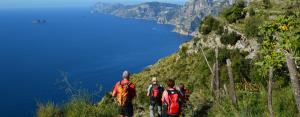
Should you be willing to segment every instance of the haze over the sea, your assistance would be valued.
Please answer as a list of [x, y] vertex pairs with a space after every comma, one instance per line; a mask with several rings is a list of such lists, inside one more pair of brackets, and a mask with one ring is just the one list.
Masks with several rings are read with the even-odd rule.
[[91, 6], [96, 3], [99, 2], [117, 3], [130, 4], [136, 4], [144, 2], [158, 1], [159, 2], [165, 2], [179, 4], [183, 4], [183, 3], [188, 0], [0, 0], [0, 9], [3, 8], [31, 8], [56, 7], [86, 7]]

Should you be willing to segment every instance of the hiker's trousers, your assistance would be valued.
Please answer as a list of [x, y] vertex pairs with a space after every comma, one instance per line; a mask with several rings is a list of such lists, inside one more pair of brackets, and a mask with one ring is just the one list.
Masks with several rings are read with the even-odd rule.
[[[150, 104], [150, 108], [149, 106], [150, 112], [150, 117], [155, 117], [154, 108], [155, 110], [155, 105]], [[162, 113], [162, 106], [161, 105], [157, 105], [157, 109], [158, 113], [157, 113], [159, 117], [161, 117]]]

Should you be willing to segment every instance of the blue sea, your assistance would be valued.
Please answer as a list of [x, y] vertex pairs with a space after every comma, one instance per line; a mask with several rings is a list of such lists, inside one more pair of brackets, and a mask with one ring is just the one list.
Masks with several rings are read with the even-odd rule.
[[[90, 14], [90, 8], [40, 8], [38, 9], [30, 8], [18, 9], [0, 9], [0, 107], [0, 117], [30, 117], [35, 116], [35, 111], [38, 102], [43, 102], [52, 101], [59, 104], [67, 101], [67, 96], [60, 83], [62, 79], [60, 71], [67, 72], [70, 81], [77, 88], [83, 88], [95, 92], [99, 85], [103, 86], [102, 96], [104, 92], [110, 91], [113, 84], [121, 79], [122, 70], [128, 70], [133, 73], [137, 73], [158, 60], [177, 51], [180, 44], [188, 40], [190, 37], [171, 32], [174, 26], [156, 24], [155, 22], [149, 21], [130, 19], [125, 19], [103, 14]], [[33, 24], [32, 21], [37, 19], [44, 19], [48, 21], [43, 24]]]

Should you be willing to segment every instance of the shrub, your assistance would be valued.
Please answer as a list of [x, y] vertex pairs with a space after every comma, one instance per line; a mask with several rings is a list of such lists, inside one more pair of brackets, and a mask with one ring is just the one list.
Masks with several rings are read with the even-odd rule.
[[185, 57], [187, 53], [188, 49], [188, 46], [186, 45], [182, 45], [180, 50], [180, 54], [179, 52], [180, 56]]
[[266, 9], [271, 7], [271, 3], [270, 0], [263, 0], [263, 5], [265, 9], [266, 7]]
[[205, 34], [205, 35], [211, 33], [209, 32], [214, 31], [221, 32], [219, 31], [224, 29], [223, 28], [220, 24], [222, 24], [216, 19], [212, 16], [206, 16], [203, 20], [199, 28], [200, 33]]
[[225, 32], [221, 37], [221, 43], [226, 45], [230, 44], [231, 45], [235, 45], [237, 41], [241, 39], [241, 36], [239, 35], [235, 32], [229, 32], [231, 33]]
[[212, 29], [211, 28], [211, 27], [206, 25], [202, 25], [200, 29], [200, 31], [202, 34], [206, 34], [205, 35], [210, 33]]
[[260, 18], [254, 17], [250, 17], [246, 19], [245, 22], [245, 28], [244, 26], [246, 36], [249, 37], [254, 37], [258, 36], [259, 31], [258, 28], [262, 23], [263, 22]]
[[256, 14], [254, 8], [252, 7], [250, 7], [248, 11], [248, 12], [250, 16], [254, 16]]
[[240, 1], [236, 3], [231, 7], [226, 9], [221, 13], [224, 18], [230, 23], [235, 23], [237, 20], [242, 19], [245, 17], [245, 13], [244, 11], [245, 5], [243, 1]]
[[224, 31], [223, 25], [219, 25], [216, 31], [216, 34], [221, 35]]

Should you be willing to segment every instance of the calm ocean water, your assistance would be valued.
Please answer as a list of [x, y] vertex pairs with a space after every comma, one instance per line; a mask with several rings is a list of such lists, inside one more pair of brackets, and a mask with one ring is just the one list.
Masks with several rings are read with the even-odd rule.
[[[179, 45], [189, 39], [190, 37], [179, 35], [171, 32], [172, 26], [155, 24], [155, 22], [139, 20], [117, 18], [117, 17], [100, 14], [90, 14], [90, 8], [46, 8], [42, 9], [0, 9], [0, 112], [0, 117], [29, 117], [34, 116], [37, 101], [40, 102], [52, 101], [60, 103], [66, 101], [66, 96], [64, 92], [56, 82], [62, 79], [59, 70], [68, 72], [70, 79], [77, 87], [86, 88], [92, 90], [96, 89], [98, 84], [104, 85], [104, 91], [109, 91], [112, 85], [121, 78], [121, 72], [126, 69], [135, 73], [139, 72], [147, 66], [154, 63], [159, 59], [168, 55], [176, 51]], [[46, 19], [48, 23], [42, 24], [31, 24], [34, 19]]]

